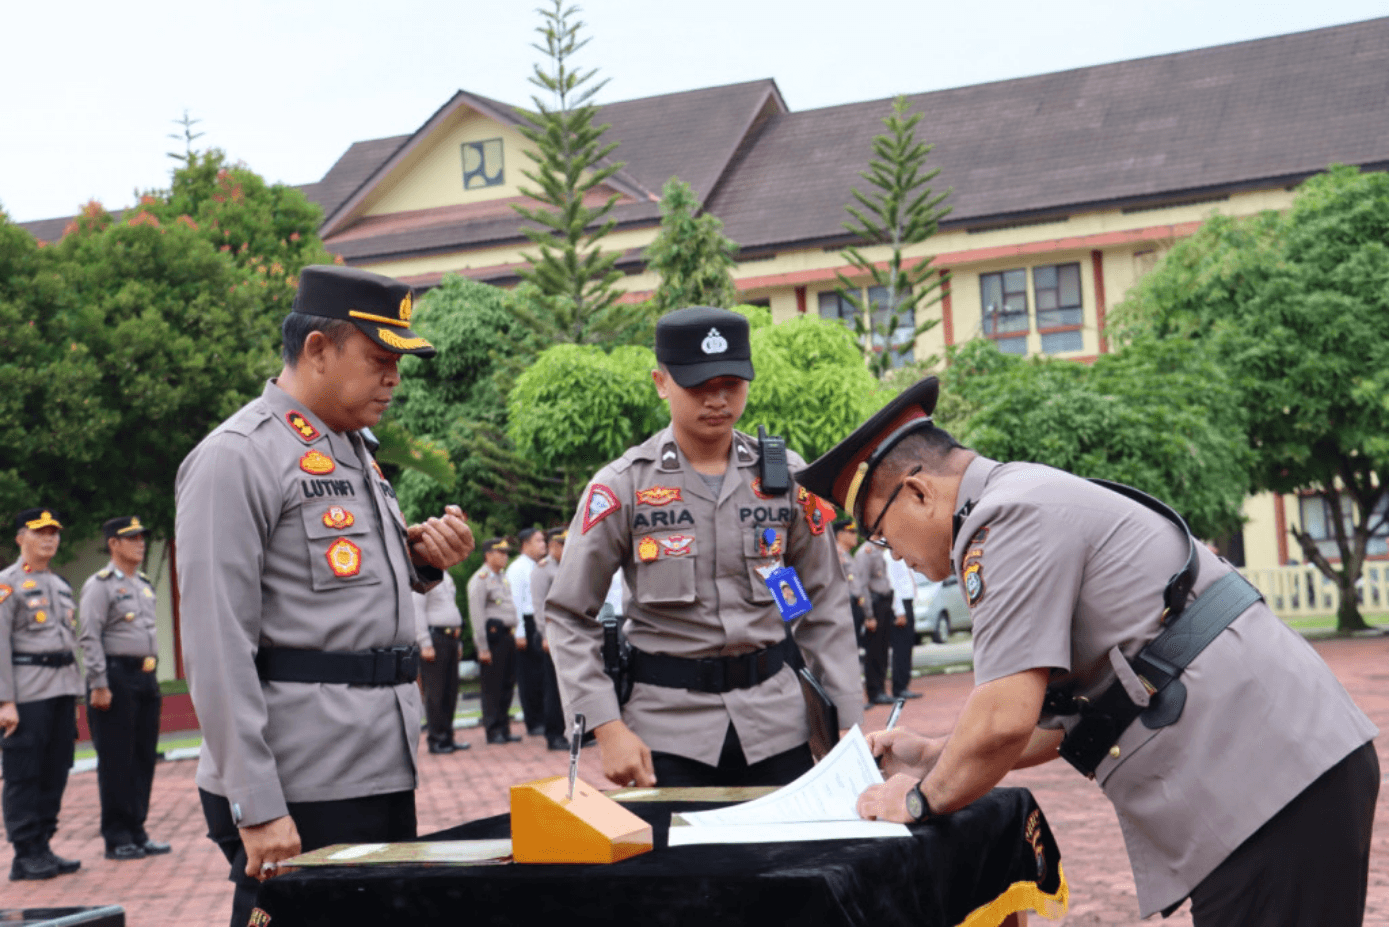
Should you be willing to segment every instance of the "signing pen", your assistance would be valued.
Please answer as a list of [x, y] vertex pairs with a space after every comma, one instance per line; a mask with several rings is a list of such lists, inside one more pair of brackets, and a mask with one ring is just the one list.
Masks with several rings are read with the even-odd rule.
[[568, 798], [572, 801], [577, 775], [579, 756], [585, 731], [585, 716], [581, 713], [576, 713], [571, 742], [568, 784]]
[[903, 710], [906, 700], [904, 697], [900, 697], [895, 700], [884, 730], [889, 730], [893, 729]]

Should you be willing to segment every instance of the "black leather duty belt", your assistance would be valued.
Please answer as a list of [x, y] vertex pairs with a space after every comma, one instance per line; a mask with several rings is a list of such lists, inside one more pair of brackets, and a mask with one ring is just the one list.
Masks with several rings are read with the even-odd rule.
[[704, 658], [685, 658], [662, 654], [650, 654], [632, 647], [630, 655], [630, 677], [631, 681], [709, 693], [724, 693], [737, 689], [751, 688], [776, 675], [787, 664], [788, 641], [782, 641], [767, 648], [739, 656]]
[[453, 639], [459, 639], [461, 636], [461, 627], [451, 626], [430, 626], [429, 631], [433, 634]]
[[158, 661], [156, 656], [140, 656], [107, 654], [107, 662], [111, 665], [119, 665], [131, 671], [152, 672], [157, 668]]
[[63, 667], [75, 663], [75, 656], [73, 652], [68, 651], [64, 652], [28, 653], [12, 653], [12, 665], [23, 665], [53, 667]]
[[417, 648], [410, 646], [347, 652], [306, 650], [263, 646], [256, 655], [257, 672], [261, 680], [267, 681], [342, 684], [372, 686], [391, 686], [414, 682], [419, 674], [420, 658]]

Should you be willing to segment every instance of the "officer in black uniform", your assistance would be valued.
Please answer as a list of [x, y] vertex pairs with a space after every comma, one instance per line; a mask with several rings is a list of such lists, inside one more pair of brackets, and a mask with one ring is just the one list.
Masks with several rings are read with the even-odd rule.
[[102, 528], [112, 562], [85, 581], [80, 598], [81, 629], [79, 640], [89, 692], [91, 732], [98, 755], [98, 784], [102, 810], [101, 827], [108, 859], [133, 860], [170, 852], [170, 844], [150, 839], [145, 829], [157, 753], [162, 698], [156, 676], [158, 648], [154, 589], [140, 567], [144, 558], [148, 531], [134, 515], [109, 519]]

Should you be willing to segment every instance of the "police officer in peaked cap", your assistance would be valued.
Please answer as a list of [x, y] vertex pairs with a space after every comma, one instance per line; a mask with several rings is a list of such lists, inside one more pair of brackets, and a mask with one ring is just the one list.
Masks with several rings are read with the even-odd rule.
[[472, 533], [456, 505], [420, 524], [406, 525], [392, 487], [373, 457], [376, 443], [369, 430], [383, 415], [399, 382], [400, 355], [432, 356], [436, 349], [411, 327], [415, 303], [409, 285], [366, 270], [312, 265], [301, 272], [295, 302], [282, 327], [284, 368], [256, 398], [216, 428], [184, 459], [176, 483], [176, 534], [188, 683], [204, 736], [197, 779], [210, 834], [233, 864], [233, 927], [247, 924], [259, 880], [275, 875], [280, 860], [329, 843], [403, 840], [415, 837], [416, 749], [420, 731], [419, 654], [411, 591], [425, 592], [473, 549]]
[[[736, 430], [754, 376], [748, 322], [736, 312], [695, 306], [665, 314], [656, 325], [654, 385], [669, 406], [672, 424], [601, 469], [587, 485], [569, 529], [563, 559], [546, 599], [545, 629], [568, 718], [581, 712], [597, 734], [605, 776], [621, 784], [676, 786], [783, 784], [812, 766], [806, 707], [793, 666], [800, 650], [835, 702], [842, 728], [851, 726], [863, 715], [847, 589], [828, 531], [834, 512], [795, 481], [803, 460], [788, 452], [789, 487], [764, 486], [760, 479], [758, 441]], [[618, 569], [632, 595], [625, 609], [625, 632], [632, 650], [630, 699], [622, 705], [600, 657], [603, 631], [595, 619]], [[796, 571], [812, 609], [786, 628], [766, 575], [785, 567]]]

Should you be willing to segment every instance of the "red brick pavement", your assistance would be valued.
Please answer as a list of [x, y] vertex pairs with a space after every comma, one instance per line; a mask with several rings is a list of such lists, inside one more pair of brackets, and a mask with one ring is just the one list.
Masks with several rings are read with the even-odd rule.
[[[78, 874], [38, 883], [0, 882], [0, 908], [111, 904], [123, 905], [132, 927], [205, 924], [221, 927], [229, 917], [231, 891], [225, 862], [205, 833], [194, 780], [194, 761], [162, 763], [157, 770], [149, 827], [151, 835], [174, 843], [172, 855], [133, 862], [105, 861], [97, 825], [99, 807], [94, 773], [74, 774], [67, 789], [55, 851], [84, 861]], [[1095, 786], [1060, 762], [1010, 775], [1006, 783], [1031, 788], [1056, 833], [1071, 891], [1070, 913], [1060, 922], [1073, 927], [1139, 924], [1134, 887], [1114, 812]], [[475, 744], [467, 753], [444, 756], [421, 755], [421, 785], [417, 801], [422, 834], [506, 810], [509, 784], [567, 772], [567, 755], [545, 750], [541, 737], [504, 747], [483, 745], [479, 731], [462, 732]], [[1363, 709], [1389, 734], [1389, 637], [1325, 641], [1316, 646]], [[969, 674], [920, 678], [914, 686], [926, 696], [908, 704], [902, 723], [930, 734], [947, 732], [973, 684]], [[1389, 925], [1389, 788], [1380, 790], [1366, 925]], [[584, 750], [580, 775], [591, 783], [603, 784], [595, 750]], [[1389, 736], [1378, 740], [1382, 766], [1389, 775]], [[1184, 910], [1162, 924], [1166, 927], [1190, 927], [1189, 917]], [[870, 711], [868, 727], [882, 726], [887, 709]]]

